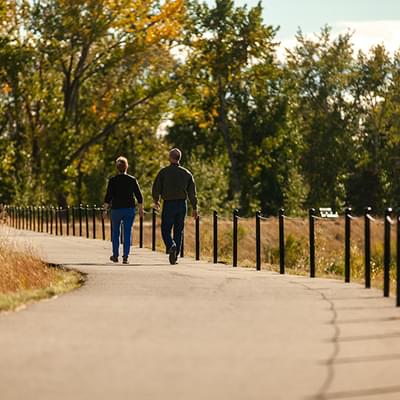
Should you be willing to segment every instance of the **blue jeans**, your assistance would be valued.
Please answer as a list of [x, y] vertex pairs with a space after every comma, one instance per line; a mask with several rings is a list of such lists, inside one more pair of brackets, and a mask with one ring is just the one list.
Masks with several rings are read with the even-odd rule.
[[[187, 211], [186, 200], [167, 200], [169, 201], [164, 201], [162, 215], [161, 229], [162, 233], [162, 237], [166, 247], [167, 251], [175, 244], [177, 248], [177, 254], [179, 254], [182, 242], [185, 219]], [[173, 237], [170, 235], [173, 228]]]
[[119, 255], [119, 243], [121, 226], [121, 222], [123, 222], [124, 243], [123, 244], [123, 256], [128, 258], [130, 251], [132, 230], [132, 226], [135, 218], [135, 208], [123, 208], [119, 209], [111, 209], [112, 235], [112, 246], [113, 256], [118, 257]]

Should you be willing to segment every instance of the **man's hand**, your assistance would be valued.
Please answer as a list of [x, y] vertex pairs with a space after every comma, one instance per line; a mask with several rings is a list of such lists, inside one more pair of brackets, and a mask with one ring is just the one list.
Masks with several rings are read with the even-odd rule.
[[155, 210], [159, 210], [160, 208], [160, 202], [158, 201], [156, 202], [154, 202], [153, 207]]
[[144, 215], [143, 204], [139, 204], [138, 207], [139, 215], [142, 219]]
[[103, 214], [103, 218], [106, 218], [108, 213], [109, 205], [108, 203], [104, 203], [103, 205], [103, 209], [102, 214]]
[[196, 220], [199, 216], [199, 214], [197, 210], [193, 210], [192, 212], [192, 216], [194, 220], [195, 219]]

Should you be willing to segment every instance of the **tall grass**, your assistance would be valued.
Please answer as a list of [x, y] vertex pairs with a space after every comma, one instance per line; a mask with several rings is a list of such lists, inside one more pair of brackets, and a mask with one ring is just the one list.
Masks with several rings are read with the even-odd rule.
[[79, 273], [48, 265], [40, 260], [31, 248], [18, 246], [9, 240], [2, 238], [0, 241], [0, 311], [8, 310], [12, 310], [30, 301], [46, 298], [69, 291], [79, 286], [82, 282], [82, 277]]

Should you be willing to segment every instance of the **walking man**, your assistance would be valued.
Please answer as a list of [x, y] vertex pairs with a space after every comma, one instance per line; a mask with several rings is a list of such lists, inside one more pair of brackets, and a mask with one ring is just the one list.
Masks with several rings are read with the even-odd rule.
[[[152, 195], [154, 202], [154, 208], [159, 209], [160, 205], [160, 196], [163, 201], [162, 220], [161, 227], [162, 237], [169, 255], [169, 260], [172, 265], [176, 264], [178, 255], [181, 249], [185, 219], [187, 211], [187, 206], [186, 201], [188, 197], [193, 210], [193, 218], [198, 218], [197, 207], [197, 198], [195, 182], [193, 176], [190, 171], [180, 166], [180, 162], [182, 154], [179, 149], [175, 148], [169, 152], [169, 159], [170, 165], [160, 170], [153, 185], [152, 191]], [[173, 230], [173, 238], [170, 232]]]
[[143, 197], [138, 183], [135, 177], [127, 174], [128, 166], [128, 160], [124, 157], [119, 157], [116, 161], [116, 166], [118, 174], [109, 179], [107, 190], [103, 207], [106, 212], [111, 207], [112, 239], [112, 255], [109, 259], [117, 264], [119, 255], [119, 240], [120, 236], [121, 222], [123, 223], [124, 242], [123, 245], [123, 263], [128, 265], [128, 258], [130, 251], [132, 227], [135, 218], [136, 210], [134, 196], [138, 203], [139, 215], [143, 217]]

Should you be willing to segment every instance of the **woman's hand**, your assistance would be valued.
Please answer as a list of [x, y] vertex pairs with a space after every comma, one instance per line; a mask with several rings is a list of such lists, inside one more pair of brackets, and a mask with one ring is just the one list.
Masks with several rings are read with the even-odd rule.
[[138, 207], [139, 216], [142, 218], [144, 217], [144, 213], [143, 204], [139, 204]]

